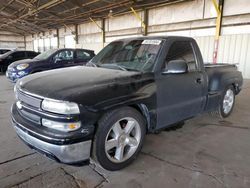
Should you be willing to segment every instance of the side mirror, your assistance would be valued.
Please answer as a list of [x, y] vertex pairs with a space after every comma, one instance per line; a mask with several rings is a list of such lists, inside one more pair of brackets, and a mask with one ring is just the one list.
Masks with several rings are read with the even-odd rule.
[[167, 66], [163, 72], [161, 73], [164, 74], [177, 74], [186, 73], [188, 71], [188, 67], [186, 62], [183, 60], [172, 60], [168, 62]]

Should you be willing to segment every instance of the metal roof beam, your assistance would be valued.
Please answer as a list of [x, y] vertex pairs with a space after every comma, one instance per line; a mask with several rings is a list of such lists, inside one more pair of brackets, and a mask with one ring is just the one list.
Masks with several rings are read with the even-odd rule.
[[14, 2], [16, 0], [12, 0], [10, 1], [6, 4], [6, 5], [1, 8], [0, 9], [0, 13], [2, 11]]
[[8, 26], [6, 25], [12, 24], [21, 19], [23, 19], [27, 17], [35, 14], [44, 9], [47, 9], [57, 5], [65, 1], [66, 0], [52, 0], [40, 6], [36, 9], [32, 10], [25, 14], [20, 16], [16, 19], [10, 22], [10, 23], [4, 24], [3, 23], [0, 27], [1, 28], [4, 26]]

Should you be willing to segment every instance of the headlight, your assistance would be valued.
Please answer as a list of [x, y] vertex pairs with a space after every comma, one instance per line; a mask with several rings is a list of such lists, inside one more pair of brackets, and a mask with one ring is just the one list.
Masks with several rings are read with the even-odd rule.
[[17, 67], [17, 70], [23, 70], [27, 68], [28, 66], [29, 68], [29, 64], [19, 64], [21, 65], [17, 65], [16, 69]]
[[52, 112], [60, 114], [79, 114], [80, 112], [78, 105], [75, 103], [63, 101], [59, 101], [47, 99], [44, 99], [42, 103], [42, 109], [46, 111]]
[[73, 131], [79, 129], [81, 125], [81, 123], [79, 122], [68, 123], [64, 122], [59, 122], [53, 121], [46, 119], [42, 119], [42, 125], [49, 128], [65, 132]]

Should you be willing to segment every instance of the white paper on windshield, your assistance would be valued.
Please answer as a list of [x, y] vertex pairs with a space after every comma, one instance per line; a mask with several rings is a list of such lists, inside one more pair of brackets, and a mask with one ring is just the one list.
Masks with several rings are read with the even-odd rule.
[[162, 40], [145, 40], [141, 43], [143, 44], [156, 45], [160, 45], [161, 41]]

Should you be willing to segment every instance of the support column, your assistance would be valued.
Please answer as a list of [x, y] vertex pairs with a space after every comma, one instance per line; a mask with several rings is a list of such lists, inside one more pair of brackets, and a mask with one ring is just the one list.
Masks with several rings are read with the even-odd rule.
[[60, 44], [59, 39], [59, 29], [56, 29], [57, 41], [57, 47], [58, 49]]
[[145, 9], [144, 12], [144, 18], [143, 18], [145, 26], [143, 34], [145, 36], [147, 36], [148, 32], [148, 9]]
[[76, 44], [79, 44], [78, 31], [78, 25], [76, 23], [75, 28], [75, 38]]
[[102, 38], [103, 48], [105, 45], [106, 40], [105, 31], [105, 19], [102, 19], [101, 28], [102, 26]]
[[26, 42], [26, 36], [24, 34], [24, 48], [26, 51], [26, 45], [27, 47]]
[[216, 29], [214, 45], [213, 60], [214, 65], [216, 63], [217, 63], [218, 52], [219, 40], [221, 33], [221, 26], [223, 14], [223, 10], [224, 0], [219, 0], [219, 3], [217, 4], [216, 0], [212, 0], [214, 7], [216, 10], [217, 15], [216, 22]]

